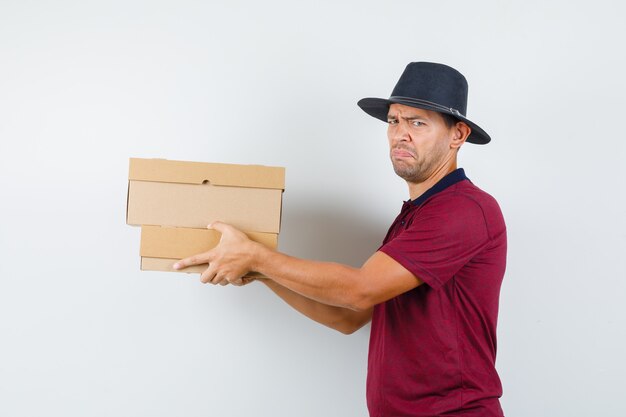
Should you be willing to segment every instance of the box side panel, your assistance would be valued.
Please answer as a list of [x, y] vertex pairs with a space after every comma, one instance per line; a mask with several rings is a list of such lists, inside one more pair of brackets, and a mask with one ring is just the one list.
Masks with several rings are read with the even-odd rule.
[[173, 269], [173, 265], [178, 261], [178, 259], [156, 258], [145, 257], [141, 257], [141, 271], [154, 271], [173, 272], [196, 273], [202, 273], [207, 269], [207, 265], [198, 265], [189, 267], [184, 270], [178, 271]]
[[144, 257], [169, 258], [181, 259], [187, 257], [200, 253], [205, 252], [215, 247], [219, 242], [220, 234], [212, 230], [173, 228], [154, 226], [142, 226], [141, 234], [140, 255]]
[[[219, 242], [221, 236], [219, 232], [213, 230], [203, 229], [174, 228], [155, 226], [142, 226], [141, 233], [140, 255], [143, 257], [166, 258], [171, 258], [182, 259], [196, 254], [205, 252], [215, 247]], [[247, 233], [250, 238], [271, 248], [276, 248], [277, 244], [277, 235], [265, 233]]]
[[[207, 269], [207, 265], [198, 265], [189, 267], [182, 270], [174, 270], [173, 265], [179, 260], [175, 259], [159, 258], [141, 257], [141, 271], [154, 271], [171, 272], [194, 273], [200, 274]], [[245, 276], [252, 278], [260, 278], [264, 277], [263, 275], [255, 272], [251, 272]]]
[[126, 223], [129, 224], [128, 219], [128, 211], [129, 203], [130, 189], [130, 185], [131, 181], [128, 181], [127, 193], [126, 208]]
[[269, 233], [279, 233], [282, 197], [282, 190], [203, 185], [164, 183], [140, 181], [130, 181], [129, 190], [127, 223], [133, 225], [156, 225], [176, 227], [203, 228], [217, 220], [231, 224], [242, 230]]

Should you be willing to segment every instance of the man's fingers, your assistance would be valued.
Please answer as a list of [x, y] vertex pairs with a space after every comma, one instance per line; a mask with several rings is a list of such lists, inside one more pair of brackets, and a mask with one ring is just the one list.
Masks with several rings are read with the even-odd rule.
[[200, 280], [201, 278], [201, 282], [206, 283], [204, 284], [211, 282], [214, 278], [216, 274], [216, 268], [210, 265], [201, 275]]
[[241, 286], [246, 285], [256, 280], [258, 278], [247, 276], [245, 276], [240, 279], [240, 284]]
[[246, 282], [245, 282], [243, 277], [240, 278], [236, 280], [232, 281], [231, 280], [231, 284], [235, 286], [241, 286], [245, 285]]
[[228, 226], [228, 225], [222, 222], [218, 221], [215, 221], [210, 224], [206, 227], [209, 229], [215, 230], [223, 234], [226, 229]]
[[209, 263], [210, 251], [205, 253], [196, 255], [183, 259], [179, 261], [173, 265], [173, 269], [178, 270], [194, 265], [199, 265]]
[[223, 285], [227, 285], [229, 283], [227, 279], [224, 275], [220, 275], [219, 273], [217, 274], [215, 274], [213, 278], [210, 280], [211, 284], [215, 285], [219, 284], [223, 286]]

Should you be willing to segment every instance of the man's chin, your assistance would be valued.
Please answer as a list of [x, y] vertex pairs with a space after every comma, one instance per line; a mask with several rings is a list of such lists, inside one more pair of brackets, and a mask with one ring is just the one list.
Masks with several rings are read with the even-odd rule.
[[412, 170], [402, 169], [404, 168], [397, 168], [394, 164], [394, 172], [401, 178], [409, 182], [415, 183], [416, 182], [422, 182], [418, 179], [420, 178], [419, 174]]
[[408, 182], [415, 183], [420, 183], [426, 180], [424, 172], [420, 170], [416, 167], [407, 163], [403, 163], [399, 161], [392, 161], [393, 168], [395, 173], [401, 178]]

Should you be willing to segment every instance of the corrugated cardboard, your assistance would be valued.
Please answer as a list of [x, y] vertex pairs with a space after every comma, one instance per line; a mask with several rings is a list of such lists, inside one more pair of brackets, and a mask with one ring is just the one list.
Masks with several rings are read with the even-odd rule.
[[130, 158], [127, 215], [127, 225], [153, 225], [195, 228], [202, 229], [215, 220], [223, 221], [247, 231], [279, 234], [282, 198], [285, 174], [284, 168], [253, 165], [239, 165]]
[[[141, 270], [162, 271], [174, 271], [172, 267], [178, 260], [210, 250], [218, 244], [221, 236], [219, 232], [207, 229], [178, 228], [155, 226], [141, 226], [141, 242], [140, 246]], [[273, 249], [277, 248], [277, 235], [272, 233], [246, 232], [251, 240], [261, 243]], [[203, 272], [208, 266], [202, 265], [188, 268], [180, 272]], [[258, 276], [258, 274], [250, 274], [250, 276]]]

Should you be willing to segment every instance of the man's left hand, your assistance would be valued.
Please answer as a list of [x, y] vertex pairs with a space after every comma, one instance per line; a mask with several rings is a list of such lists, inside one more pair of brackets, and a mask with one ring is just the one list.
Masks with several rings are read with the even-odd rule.
[[215, 222], [207, 227], [220, 232], [221, 236], [219, 244], [214, 248], [209, 251], [183, 259], [174, 265], [174, 269], [179, 270], [194, 265], [209, 264], [208, 268], [201, 274], [201, 282], [206, 283], [225, 285], [229, 284], [238, 285], [243, 285], [251, 281], [251, 279], [243, 277], [252, 270], [252, 265], [257, 248], [258, 243], [251, 241], [248, 236], [234, 227], [221, 222]]

